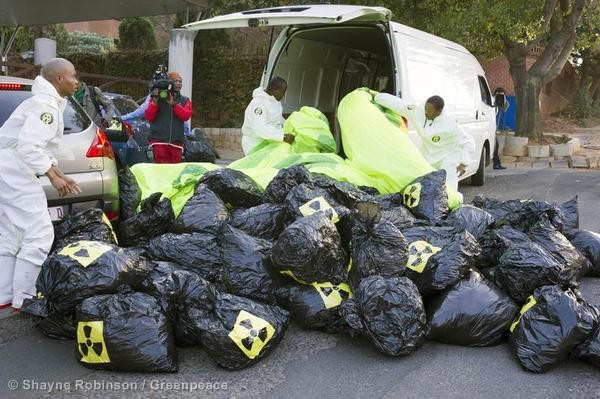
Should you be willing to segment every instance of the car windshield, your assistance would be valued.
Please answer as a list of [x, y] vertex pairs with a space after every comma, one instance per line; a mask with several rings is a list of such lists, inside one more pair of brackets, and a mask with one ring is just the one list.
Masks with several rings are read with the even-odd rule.
[[115, 98], [114, 97], [113, 102], [122, 116], [123, 115], [130, 113], [134, 111], [138, 108], [138, 104], [134, 101], [132, 99], [122, 98]]
[[[79, 105], [70, 97], [63, 115], [64, 125], [64, 134], [78, 133], [84, 130], [90, 126], [91, 121]], [[3, 125], [20, 103], [32, 96], [31, 91], [8, 91], [0, 90], [0, 126]]]

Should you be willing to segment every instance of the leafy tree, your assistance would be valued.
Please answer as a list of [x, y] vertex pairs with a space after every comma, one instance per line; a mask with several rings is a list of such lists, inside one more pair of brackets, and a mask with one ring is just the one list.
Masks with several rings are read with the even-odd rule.
[[49, 38], [55, 40], [57, 43], [57, 53], [64, 51], [67, 47], [68, 33], [62, 24], [54, 24], [50, 25], [41, 25], [18, 27], [0, 27], [0, 33], [4, 39], [4, 43], [0, 43], [0, 49], [3, 50], [13, 32], [18, 29], [17, 34], [10, 50], [14, 53], [18, 53], [34, 49], [34, 40], [38, 38]]
[[134, 17], [130, 18], [124, 18], [119, 25], [119, 41], [118, 48], [121, 50], [153, 50], [157, 48], [157, 44], [152, 23], [150, 21], [147, 17]]

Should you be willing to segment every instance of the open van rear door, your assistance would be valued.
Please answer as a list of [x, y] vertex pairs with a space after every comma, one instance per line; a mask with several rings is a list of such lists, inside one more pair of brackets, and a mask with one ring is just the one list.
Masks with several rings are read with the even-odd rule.
[[342, 5], [298, 5], [292, 6], [278, 7], [245, 11], [237, 13], [219, 16], [212, 18], [187, 24], [183, 27], [189, 30], [221, 29], [228, 28], [259, 27], [328, 24], [339, 24], [347, 22], [356, 22], [385, 23], [391, 20], [392, 14], [388, 9], [380, 7], [346, 6]]

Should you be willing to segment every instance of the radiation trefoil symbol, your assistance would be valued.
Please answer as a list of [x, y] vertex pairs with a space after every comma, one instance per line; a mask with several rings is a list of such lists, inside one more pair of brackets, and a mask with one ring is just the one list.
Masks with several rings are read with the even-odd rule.
[[102, 219], [104, 223], [108, 226], [116, 243], [118, 244], [118, 240], [116, 235], [112, 227], [112, 225], [110, 221], [107, 217], [106, 214], [103, 213], [102, 215]]
[[415, 183], [408, 186], [404, 189], [403, 196], [403, 201], [406, 206], [410, 208], [414, 208], [418, 205], [420, 201], [421, 189], [421, 183]]
[[408, 248], [408, 259], [406, 267], [418, 273], [422, 273], [426, 266], [429, 258], [441, 250], [441, 248], [433, 246], [427, 242], [422, 240], [418, 240], [410, 244]]
[[517, 318], [511, 325], [510, 328], [510, 332], [512, 333], [519, 323], [523, 315], [532, 307], [537, 303], [533, 295], [528, 297], [526, 302], [521, 309]]
[[339, 216], [333, 207], [321, 196], [313, 199], [298, 208], [300, 212], [303, 216], [309, 216], [317, 212], [324, 212], [330, 219], [333, 223], [337, 223], [339, 220]]
[[79, 322], [77, 326], [77, 336], [78, 350], [81, 356], [81, 362], [94, 364], [99, 363], [110, 363], [110, 359], [105, 344], [103, 334], [103, 321], [92, 321], [88, 322]]
[[67, 256], [80, 263], [83, 267], [87, 267], [94, 262], [101, 256], [112, 249], [112, 247], [103, 243], [95, 241], [85, 241], [85, 240], [69, 244], [57, 253], [60, 255]]
[[275, 330], [271, 324], [259, 317], [255, 316], [244, 310], [240, 310], [233, 328], [228, 335], [231, 340], [237, 345], [248, 358], [252, 359], [256, 358], [267, 343], [273, 337]]
[[349, 285], [345, 283], [342, 283], [338, 285], [335, 285], [329, 282], [323, 283], [315, 283], [311, 284], [317, 291], [321, 297], [325, 306], [325, 308], [330, 309], [339, 306], [345, 299], [352, 298], [352, 294]]

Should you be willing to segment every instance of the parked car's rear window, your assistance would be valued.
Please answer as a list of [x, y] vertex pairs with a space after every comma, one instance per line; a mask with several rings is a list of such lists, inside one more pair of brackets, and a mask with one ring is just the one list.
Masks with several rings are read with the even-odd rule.
[[[90, 127], [91, 121], [87, 115], [74, 99], [70, 98], [68, 102], [63, 115], [64, 123], [64, 134], [78, 133]], [[0, 126], [3, 125], [20, 103], [32, 96], [31, 91], [8, 91], [0, 90]]]
[[138, 104], [134, 101], [132, 99], [122, 98], [115, 98], [114, 97], [113, 102], [121, 114], [124, 115], [130, 113], [134, 111], [138, 108]]

